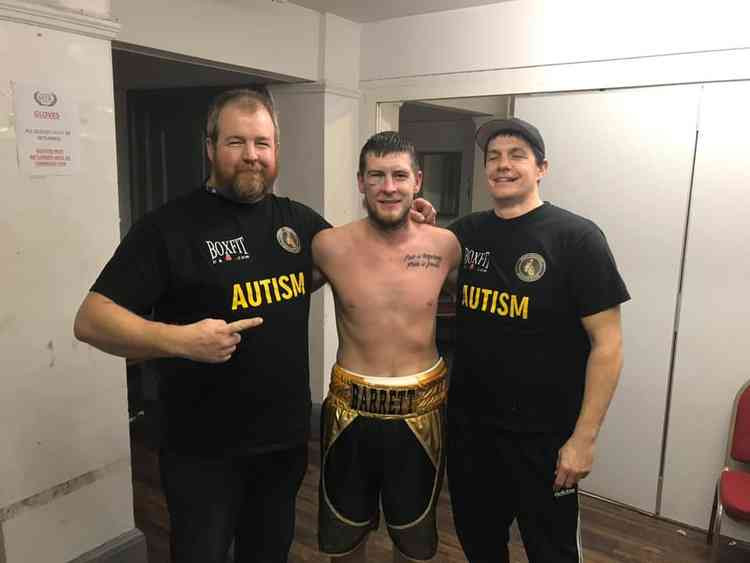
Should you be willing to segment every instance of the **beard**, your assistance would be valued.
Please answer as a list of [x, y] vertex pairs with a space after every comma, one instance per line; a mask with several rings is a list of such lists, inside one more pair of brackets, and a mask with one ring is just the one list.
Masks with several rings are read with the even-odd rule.
[[272, 168], [260, 167], [236, 171], [226, 174], [221, 169], [215, 169], [213, 174], [217, 184], [216, 188], [232, 200], [242, 203], [254, 203], [262, 199], [271, 192], [275, 181], [278, 175], [278, 165]]
[[400, 214], [394, 217], [390, 216], [384, 216], [379, 214], [375, 206], [371, 205], [366, 195], [363, 199], [363, 203], [367, 211], [368, 217], [374, 224], [377, 227], [385, 231], [391, 231], [396, 230], [406, 225], [409, 216], [410, 206], [405, 207]]

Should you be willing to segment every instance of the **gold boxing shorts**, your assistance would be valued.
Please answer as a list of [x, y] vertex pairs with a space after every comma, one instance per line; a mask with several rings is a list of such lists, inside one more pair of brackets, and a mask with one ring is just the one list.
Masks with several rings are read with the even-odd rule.
[[370, 531], [378, 527], [381, 502], [389, 534], [398, 550], [410, 559], [423, 560], [432, 558], [438, 548], [435, 510], [442, 483], [444, 467], [444, 421], [448, 382], [445, 362], [440, 358], [433, 367], [419, 374], [399, 377], [368, 377], [334, 366], [328, 396], [323, 406], [321, 424], [321, 473], [319, 493], [319, 544], [321, 552], [331, 555], [345, 555], [357, 549]]

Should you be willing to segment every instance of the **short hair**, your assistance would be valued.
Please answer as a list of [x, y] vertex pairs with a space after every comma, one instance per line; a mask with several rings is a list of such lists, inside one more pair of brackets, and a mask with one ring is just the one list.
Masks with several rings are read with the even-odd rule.
[[513, 130], [501, 130], [496, 132], [491, 136], [488, 139], [484, 147], [484, 161], [486, 166], [487, 158], [487, 150], [491, 141], [498, 137], [513, 137], [525, 141], [530, 147], [534, 155], [536, 164], [540, 168], [545, 160], [545, 156], [533, 141], [526, 135], [520, 132]]
[[362, 148], [360, 154], [358, 175], [363, 176], [366, 168], [366, 158], [368, 154], [380, 157], [396, 153], [407, 153], [410, 157], [412, 170], [416, 176], [419, 166], [415, 145], [405, 137], [394, 131], [384, 131], [371, 136]]
[[227, 90], [215, 97], [209, 107], [206, 122], [206, 137], [215, 144], [218, 140], [219, 130], [219, 119], [221, 111], [228, 105], [237, 105], [249, 111], [254, 112], [262, 108], [266, 110], [270, 116], [274, 127], [274, 140], [277, 147], [279, 146], [280, 134], [277, 115], [271, 95], [265, 88], [261, 91], [247, 88]]

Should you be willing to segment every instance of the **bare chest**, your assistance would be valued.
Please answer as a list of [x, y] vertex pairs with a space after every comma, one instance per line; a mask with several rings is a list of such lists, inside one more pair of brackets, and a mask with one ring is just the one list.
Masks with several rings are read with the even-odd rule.
[[428, 246], [417, 246], [397, 252], [391, 251], [386, 252], [364, 249], [353, 249], [347, 265], [336, 268], [337, 276], [332, 280], [339, 305], [346, 310], [382, 311], [387, 310], [398, 312], [429, 311], [435, 307], [439, 293], [447, 273], [446, 257], [441, 255], [440, 251]]

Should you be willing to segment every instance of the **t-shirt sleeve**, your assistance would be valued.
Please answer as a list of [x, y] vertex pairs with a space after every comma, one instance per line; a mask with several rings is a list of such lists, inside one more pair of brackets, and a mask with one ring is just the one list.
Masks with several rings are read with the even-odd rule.
[[332, 228], [332, 226], [329, 222], [311, 208], [310, 213], [310, 227], [311, 239], [319, 232], [323, 230], [328, 228]]
[[90, 290], [101, 294], [133, 312], [142, 315], [148, 315], [167, 288], [169, 276], [168, 256], [162, 235], [154, 224], [145, 220], [134, 225], [122, 241], [109, 261], [106, 265]]
[[604, 235], [600, 229], [594, 227], [580, 239], [574, 250], [569, 272], [572, 295], [579, 316], [583, 317], [603, 311], [629, 300], [630, 296], [617, 268], [615, 260]]
[[313, 209], [298, 202], [297, 205], [301, 219], [301, 223], [303, 224], [309, 238], [310, 242], [318, 232], [327, 228], [332, 228], [331, 224]]

